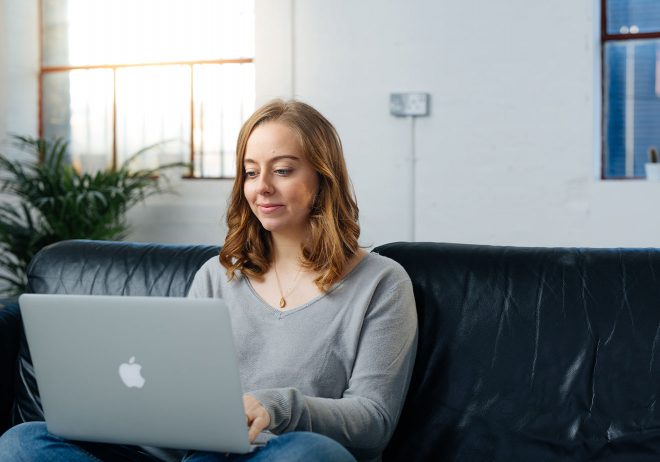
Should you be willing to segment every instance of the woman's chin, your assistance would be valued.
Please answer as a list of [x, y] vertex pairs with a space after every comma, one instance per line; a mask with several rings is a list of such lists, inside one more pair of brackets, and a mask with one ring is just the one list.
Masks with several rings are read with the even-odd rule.
[[260, 222], [262, 226], [266, 231], [273, 232], [273, 231], [278, 229], [278, 228], [277, 224], [269, 220], [260, 220]]
[[263, 228], [272, 234], [287, 235], [292, 237], [304, 234], [306, 229], [304, 226], [300, 227], [288, 226], [283, 223], [275, 222], [268, 220], [260, 221]]

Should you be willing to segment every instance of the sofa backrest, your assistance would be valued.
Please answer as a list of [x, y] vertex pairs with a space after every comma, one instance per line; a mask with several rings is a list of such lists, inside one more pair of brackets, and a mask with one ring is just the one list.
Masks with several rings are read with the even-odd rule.
[[660, 450], [660, 352], [660, 249], [597, 249], [525, 248], [429, 243], [393, 243], [374, 250], [403, 264], [413, 282], [419, 318], [419, 345], [412, 381], [403, 413], [383, 459], [414, 461], [442, 460], [451, 461], [628, 461], [659, 460]]
[[211, 257], [219, 254], [220, 247], [208, 245], [176, 245], [106, 241], [72, 240], [59, 242], [43, 249], [32, 260], [28, 269], [28, 292], [34, 293], [71, 294], [169, 296], [186, 296], [189, 287], [198, 268]]
[[[198, 268], [211, 257], [219, 254], [219, 247], [199, 245], [172, 245], [80, 240], [58, 242], [43, 249], [33, 258], [28, 269], [28, 293], [158, 296], [185, 296]], [[43, 414], [26, 341], [23, 333], [20, 338], [17, 379], [12, 418], [14, 424], [27, 421], [43, 420]]]

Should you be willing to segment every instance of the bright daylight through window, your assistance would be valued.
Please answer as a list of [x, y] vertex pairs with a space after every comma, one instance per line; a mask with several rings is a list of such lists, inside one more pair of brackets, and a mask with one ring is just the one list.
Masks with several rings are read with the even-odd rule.
[[652, 148], [660, 148], [660, 2], [656, 0], [601, 0], [602, 13], [601, 32], [603, 67], [603, 151], [602, 178], [640, 178], [645, 176], [645, 164], [649, 159], [649, 153]]
[[69, 141], [74, 164], [87, 171], [120, 164], [142, 148], [159, 143], [139, 157], [136, 168], [148, 168], [169, 162], [186, 161], [192, 164], [190, 175], [194, 177], [234, 177], [234, 157], [236, 138], [242, 122], [254, 110], [254, 1], [216, 0], [42, 0], [41, 135], [47, 138], [61, 137]]

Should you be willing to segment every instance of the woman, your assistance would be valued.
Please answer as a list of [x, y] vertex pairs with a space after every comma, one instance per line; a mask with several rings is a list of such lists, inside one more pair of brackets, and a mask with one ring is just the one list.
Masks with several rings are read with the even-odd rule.
[[[405, 397], [414, 361], [417, 327], [415, 307], [410, 278], [396, 262], [359, 248], [358, 208], [353, 197], [340, 141], [334, 127], [316, 110], [302, 102], [276, 100], [257, 110], [242, 127], [237, 144], [237, 173], [227, 212], [228, 233], [221, 254], [205, 263], [197, 273], [190, 289], [189, 297], [223, 297], [229, 306], [242, 380], [246, 416], [251, 441], [264, 431], [276, 435], [267, 444], [249, 455], [238, 456], [192, 452], [183, 460], [325, 460], [330, 461], [379, 459], [395, 427]], [[23, 436], [34, 446], [34, 440], [55, 440], [41, 428], [39, 438]]]

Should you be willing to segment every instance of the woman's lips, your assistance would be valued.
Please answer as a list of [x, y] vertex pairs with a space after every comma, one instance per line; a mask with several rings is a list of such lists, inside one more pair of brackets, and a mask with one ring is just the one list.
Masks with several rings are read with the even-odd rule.
[[281, 209], [284, 205], [276, 204], [259, 204], [258, 207], [261, 212], [265, 214], [270, 214], [276, 212]]

